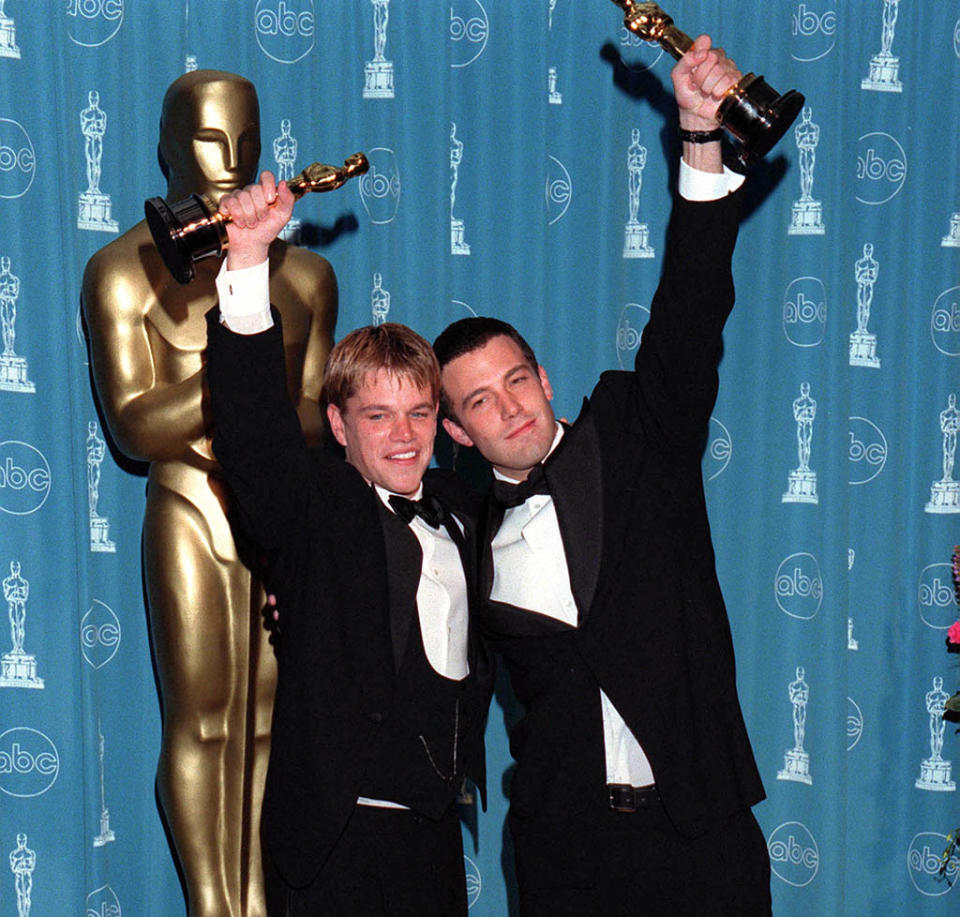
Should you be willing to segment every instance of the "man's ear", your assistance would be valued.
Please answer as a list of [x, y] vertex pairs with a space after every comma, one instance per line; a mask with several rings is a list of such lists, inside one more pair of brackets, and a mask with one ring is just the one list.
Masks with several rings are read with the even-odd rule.
[[346, 439], [342, 414], [339, 408], [332, 403], [327, 405], [327, 417], [332, 433], [339, 444], [344, 447], [346, 446]]
[[450, 437], [458, 444], [467, 447], [472, 447], [474, 444], [463, 428], [447, 417], [442, 420], [443, 427]]
[[548, 377], [546, 371], [542, 365], [538, 365], [538, 375], [547, 400], [553, 400], [553, 391]]

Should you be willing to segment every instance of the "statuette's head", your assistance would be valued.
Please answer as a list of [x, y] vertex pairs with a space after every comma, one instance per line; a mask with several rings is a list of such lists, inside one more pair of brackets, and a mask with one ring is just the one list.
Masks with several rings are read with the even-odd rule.
[[168, 199], [179, 199], [193, 192], [204, 193], [216, 203], [226, 194], [254, 181], [260, 154], [259, 104], [255, 88], [251, 82], [236, 74], [211, 70], [196, 70], [183, 75], [173, 82], [165, 94], [160, 121], [159, 158], [168, 180]]

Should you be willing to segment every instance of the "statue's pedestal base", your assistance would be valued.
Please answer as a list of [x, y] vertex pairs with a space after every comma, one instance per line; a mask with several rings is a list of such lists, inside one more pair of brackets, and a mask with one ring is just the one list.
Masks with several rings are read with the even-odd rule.
[[118, 233], [118, 224], [111, 216], [111, 200], [109, 195], [99, 192], [85, 191], [80, 194], [79, 205], [78, 228], [87, 230]]
[[100, 823], [100, 833], [93, 839], [93, 846], [98, 848], [104, 846], [108, 843], [115, 841], [115, 834], [110, 827], [109, 820], [109, 813], [107, 809], [104, 809], [101, 814]]
[[810, 762], [809, 754], [804, 751], [796, 749], [786, 751], [784, 759], [784, 768], [778, 772], [777, 779], [799, 782], [812, 786], [812, 780], [809, 769]]
[[899, 59], [891, 54], [878, 53], [870, 61], [868, 77], [862, 80], [861, 85], [862, 90], [868, 90], [888, 92], [902, 92], [902, 84], [898, 77]]
[[109, 520], [98, 515], [90, 517], [90, 551], [100, 553], [115, 553], [116, 550], [115, 543], [109, 539]]
[[788, 491], [782, 495], [782, 503], [799, 503], [818, 504], [817, 483], [816, 472], [795, 470], [790, 472], [788, 480]]
[[299, 245], [302, 226], [302, 221], [298, 218], [292, 217], [279, 233], [280, 238], [289, 243], [295, 245]]
[[960, 247], [960, 212], [954, 212], [951, 217], [949, 233], [942, 239], [941, 245], [945, 247]]
[[0, 17], [0, 57], [19, 59], [21, 55], [20, 50], [16, 45], [15, 28], [14, 20], [7, 17]]
[[451, 221], [451, 255], [470, 255], [470, 245], [465, 242], [465, 228], [462, 220], [453, 218]]
[[931, 498], [925, 507], [925, 511], [931, 513], [960, 513], [960, 483], [952, 481], [938, 481], [933, 484], [931, 490]]
[[0, 390], [27, 393], [35, 393], [35, 384], [27, 378], [28, 367], [26, 359], [13, 355], [2, 355], [0, 359]]
[[29, 654], [11, 652], [0, 657], [0, 687], [44, 689], [44, 680], [36, 676], [36, 658]]
[[825, 228], [822, 217], [822, 202], [817, 200], [799, 200], [793, 202], [792, 209], [791, 223], [787, 234], [808, 235], [825, 235]]
[[849, 365], [873, 368], [880, 368], [880, 361], [876, 354], [876, 336], [871, 333], [855, 331], [850, 335], [849, 358]]
[[956, 785], [951, 778], [951, 762], [941, 759], [926, 759], [921, 764], [921, 772], [915, 783], [916, 788], [930, 791], [947, 792], [956, 791]]
[[655, 251], [648, 243], [648, 224], [630, 220], [625, 226], [623, 258], [651, 258], [655, 257]]
[[392, 61], [371, 61], [365, 65], [365, 83], [363, 93], [363, 99], [394, 99], [394, 74]]

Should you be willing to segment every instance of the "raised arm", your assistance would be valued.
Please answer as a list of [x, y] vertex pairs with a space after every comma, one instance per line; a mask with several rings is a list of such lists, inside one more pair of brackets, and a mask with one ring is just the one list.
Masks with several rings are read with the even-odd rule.
[[[663, 273], [651, 307], [651, 318], [644, 331], [636, 359], [635, 392], [644, 422], [653, 422], [664, 436], [685, 447], [701, 439], [716, 396], [718, 363], [722, 352], [722, 329], [735, 300], [731, 264], [738, 228], [739, 194], [727, 194], [719, 138], [701, 144], [702, 134], [717, 130], [716, 110], [725, 92], [740, 79], [740, 72], [722, 50], [711, 46], [709, 36], [699, 36], [674, 68], [672, 77], [678, 105], [681, 130], [697, 132], [692, 140], [683, 140], [683, 160], [688, 167], [717, 175], [718, 199], [691, 201], [681, 196], [675, 201], [669, 227]], [[714, 182], [700, 174], [693, 184], [712, 186]]]
[[[324, 492], [323, 470], [307, 448], [295, 409], [287, 394], [282, 335], [278, 312], [267, 313], [267, 295], [264, 287], [263, 314], [232, 316], [224, 302], [207, 315], [208, 340], [207, 369], [211, 408], [215, 426], [214, 451], [239, 506], [241, 523], [250, 537], [266, 550], [276, 549], [312, 520], [324, 515], [317, 504]], [[254, 267], [266, 277], [266, 255], [272, 240], [289, 219], [294, 199], [283, 182], [278, 190], [271, 175], [265, 172], [261, 183], [230, 195], [220, 204], [233, 218], [226, 273], [218, 281], [221, 290], [227, 291], [250, 277], [229, 273]]]
[[[196, 358], [196, 370], [175, 381], [166, 381], [158, 368], [147, 325], [147, 310], [155, 294], [138, 256], [138, 230], [136, 226], [128, 234], [95, 254], [86, 265], [82, 287], [82, 304], [89, 334], [91, 365], [98, 394], [111, 432], [120, 449], [130, 457], [141, 461], [190, 460], [190, 448], [204, 436], [205, 424], [202, 406], [204, 392], [199, 353]], [[145, 246], [148, 238], [144, 228], [142, 241]]]

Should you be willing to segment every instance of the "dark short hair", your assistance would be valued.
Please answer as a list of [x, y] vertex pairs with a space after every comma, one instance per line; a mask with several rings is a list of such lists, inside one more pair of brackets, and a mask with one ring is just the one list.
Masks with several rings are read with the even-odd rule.
[[439, 397], [439, 368], [433, 351], [427, 341], [407, 326], [397, 323], [388, 322], [375, 326], [364, 326], [349, 333], [334, 346], [327, 359], [320, 399], [321, 408], [325, 411], [327, 405], [333, 404], [343, 411], [347, 400], [357, 391], [369, 374], [384, 370], [395, 377], [408, 380], [417, 387], [429, 390], [434, 401]]
[[[457, 321], [448, 326], [435, 340], [433, 346], [441, 371], [449, 363], [459, 357], [483, 347], [492, 339], [499, 336], [505, 336], [516, 344], [532, 370], [536, 373], [538, 366], [537, 359], [532, 348], [513, 326], [501, 320], [490, 317], [468, 317]], [[440, 401], [442, 413], [455, 421], [456, 417], [441, 387]]]

